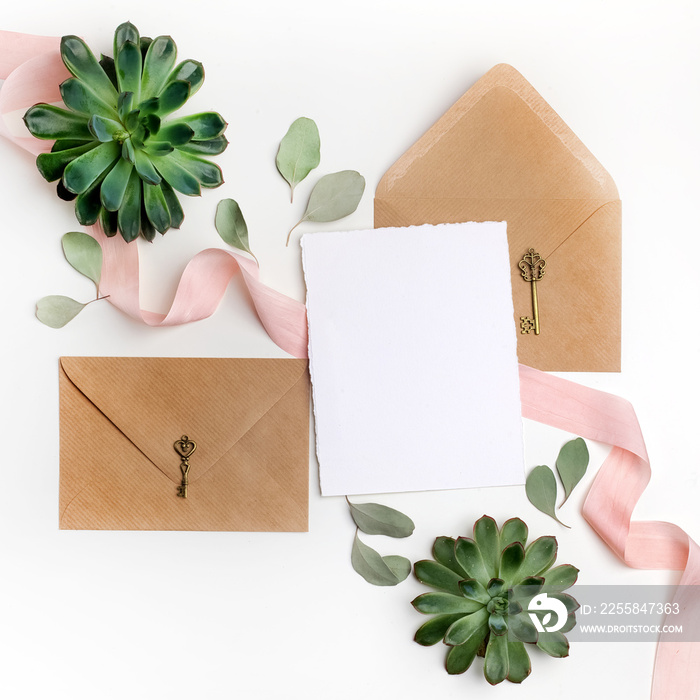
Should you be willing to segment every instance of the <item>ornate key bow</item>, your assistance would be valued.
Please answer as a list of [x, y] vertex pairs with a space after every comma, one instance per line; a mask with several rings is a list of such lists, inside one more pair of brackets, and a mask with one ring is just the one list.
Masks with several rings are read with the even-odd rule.
[[190, 440], [187, 435], [184, 435], [174, 443], [174, 449], [180, 457], [181, 462], [180, 467], [182, 478], [181, 484], [178, 488], [177, 495], [183, 498], [187, 498], [188, 480], [188, 475], [190, 467], [189, 458], [195, 451], [197, 446], [195, 442]]

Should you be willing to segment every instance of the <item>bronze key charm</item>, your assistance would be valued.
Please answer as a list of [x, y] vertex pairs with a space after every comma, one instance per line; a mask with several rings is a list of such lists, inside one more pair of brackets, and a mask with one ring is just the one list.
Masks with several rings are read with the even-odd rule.
[[190, 440], [187, 435], [184, 435], [174, 443], [174, 449], [180, 457], [181, 461], [180, 468], [182, 476], [182, 480], [177, 492], [178, 497], [187, 498], [188, 480], [188, 475], [190, 467], [189, 459], [196, 449], [197, 446], [195, 442]]
[[532, 303], [534, 319], [526, 316], [521, 316], [521, 334], [531, 333], [533, 329], [536, 335], [540, 334], [537, 288], [537, 281], [541, 280], [545, 273], [546, 261], [531, 247], [526, 255], [523, 256], [522, 260], [518, 263], [523, 279], [531, 284]]

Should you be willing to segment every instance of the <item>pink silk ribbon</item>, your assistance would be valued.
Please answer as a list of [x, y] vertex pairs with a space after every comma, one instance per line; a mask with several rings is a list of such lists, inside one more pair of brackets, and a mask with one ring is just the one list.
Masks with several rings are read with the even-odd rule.
[[[683, 570], [680, 586], [700, 585], [700, 548], [680, 527], [664, 522], [631, 520], [632, 513], [652, 474], [643, 438], [633, 407], [626, 400], [520, 365], [522, 416], [613, 447], [599, 471], [582, 508], [584, 517], [615, 554], [629, 566], [644, 569]], [[240, 270], [262, 324], [274, 342], [295, 357], [307, 357], [307, 325], [304, 305], [260, 283], [257, 264], [236, 252], [210, 248], [196, 255], [185, 268], [169, 313], [161, 314], [141, 310], [139, 300], [139, 266], [137, 245], [125, 243], [119, 236], [108, 239], [96, 225], [89, 230], [101, 245], [105, 254], [100, 292], [108, 296], [111, 303], [130, 316], [153, 326], [175, 325], [206, 318], [215, 311], [233, 275]], [[4, 114], [41, 102], [60, 101], [57, 85], [68, 76], [56, 50], [60, 39], [0, 32], [0, 77], [5, 79], [0, 95], [0, 132], [33, 154], [48, 150], [48, 144], [10, 134], [4, 123]], [[700, 643], [662, 640], [657, 645], [651, 700], [698, 700], [700, 696]], [[676, 599], [685, 611], [687, 603], [680, 594]], [[674, 617], [674, 624], [683, 624], [683, 614]]]

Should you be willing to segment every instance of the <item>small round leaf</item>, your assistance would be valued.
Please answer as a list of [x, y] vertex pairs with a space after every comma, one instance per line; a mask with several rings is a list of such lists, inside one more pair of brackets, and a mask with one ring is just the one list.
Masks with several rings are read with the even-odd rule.
[[63, 235], [62, 242], [64, 254], [70, 265], [80, 273], [92, 280], [95, 285], [99, 285], [101, 274], [103, 255], [101, 246], [95, 239], [86, 233], [78, 232], [70, 232]]
[[71, 298], [60, 295], [52, 295], [40, 299], [37, 303], [36, 312], [36, 316], [41, 322], [50, 327], [55, 328], [60, 328], [64, 326], [82, 311], [86, 305], [76, 301]]
[[[376, 503], [355, 504], [348, 502], [349, 507], [353, 519], [360, 530], [367, 534], [376, 534], [399, 538], [409, 537], [415, 529], [415, 523], [407, 516], [395, 509]], [[220, 208], [226, 201], [230, 202], [234, 200], [225, 200], [219, 204]], [[217, 219], [220, 214], [217, 209]]]

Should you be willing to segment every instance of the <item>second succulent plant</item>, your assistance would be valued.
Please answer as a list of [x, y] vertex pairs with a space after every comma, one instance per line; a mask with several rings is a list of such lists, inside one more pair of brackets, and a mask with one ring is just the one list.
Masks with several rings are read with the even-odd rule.
[[580, 607], [573, 597], [563, 592], [575, 583], [579, 570], [567, 564], [554, 567], [558, 548], [556, 539], [550, 536], [540, 537], [527, 545], [528, 529], [526, 523], [517, 518], [506, 521], [500, 530], [492, 518], [484, 516], [475, 523], [473, 538], [437, 537], [433, 547], [433, 559], [415, 563], [415, 575], [423, 583], [436, 590], [418, 596], [412, 603], [420, 613], [435, 615], [416, 631], [415, 641], [422, 645], [432, 645], [442, 641], [448, 646], [445, 664], [448, 674], [464, 673], [479, 655], [484, 657], [484, 675], [489, 683], [494, 685], [506, 680], [519, 684], [531, 673], [531, 665], [526, 645], [536, 646], [552, 657], [568, 657], [569, 645], [565, 635], [576, 623], [575, 611]]

